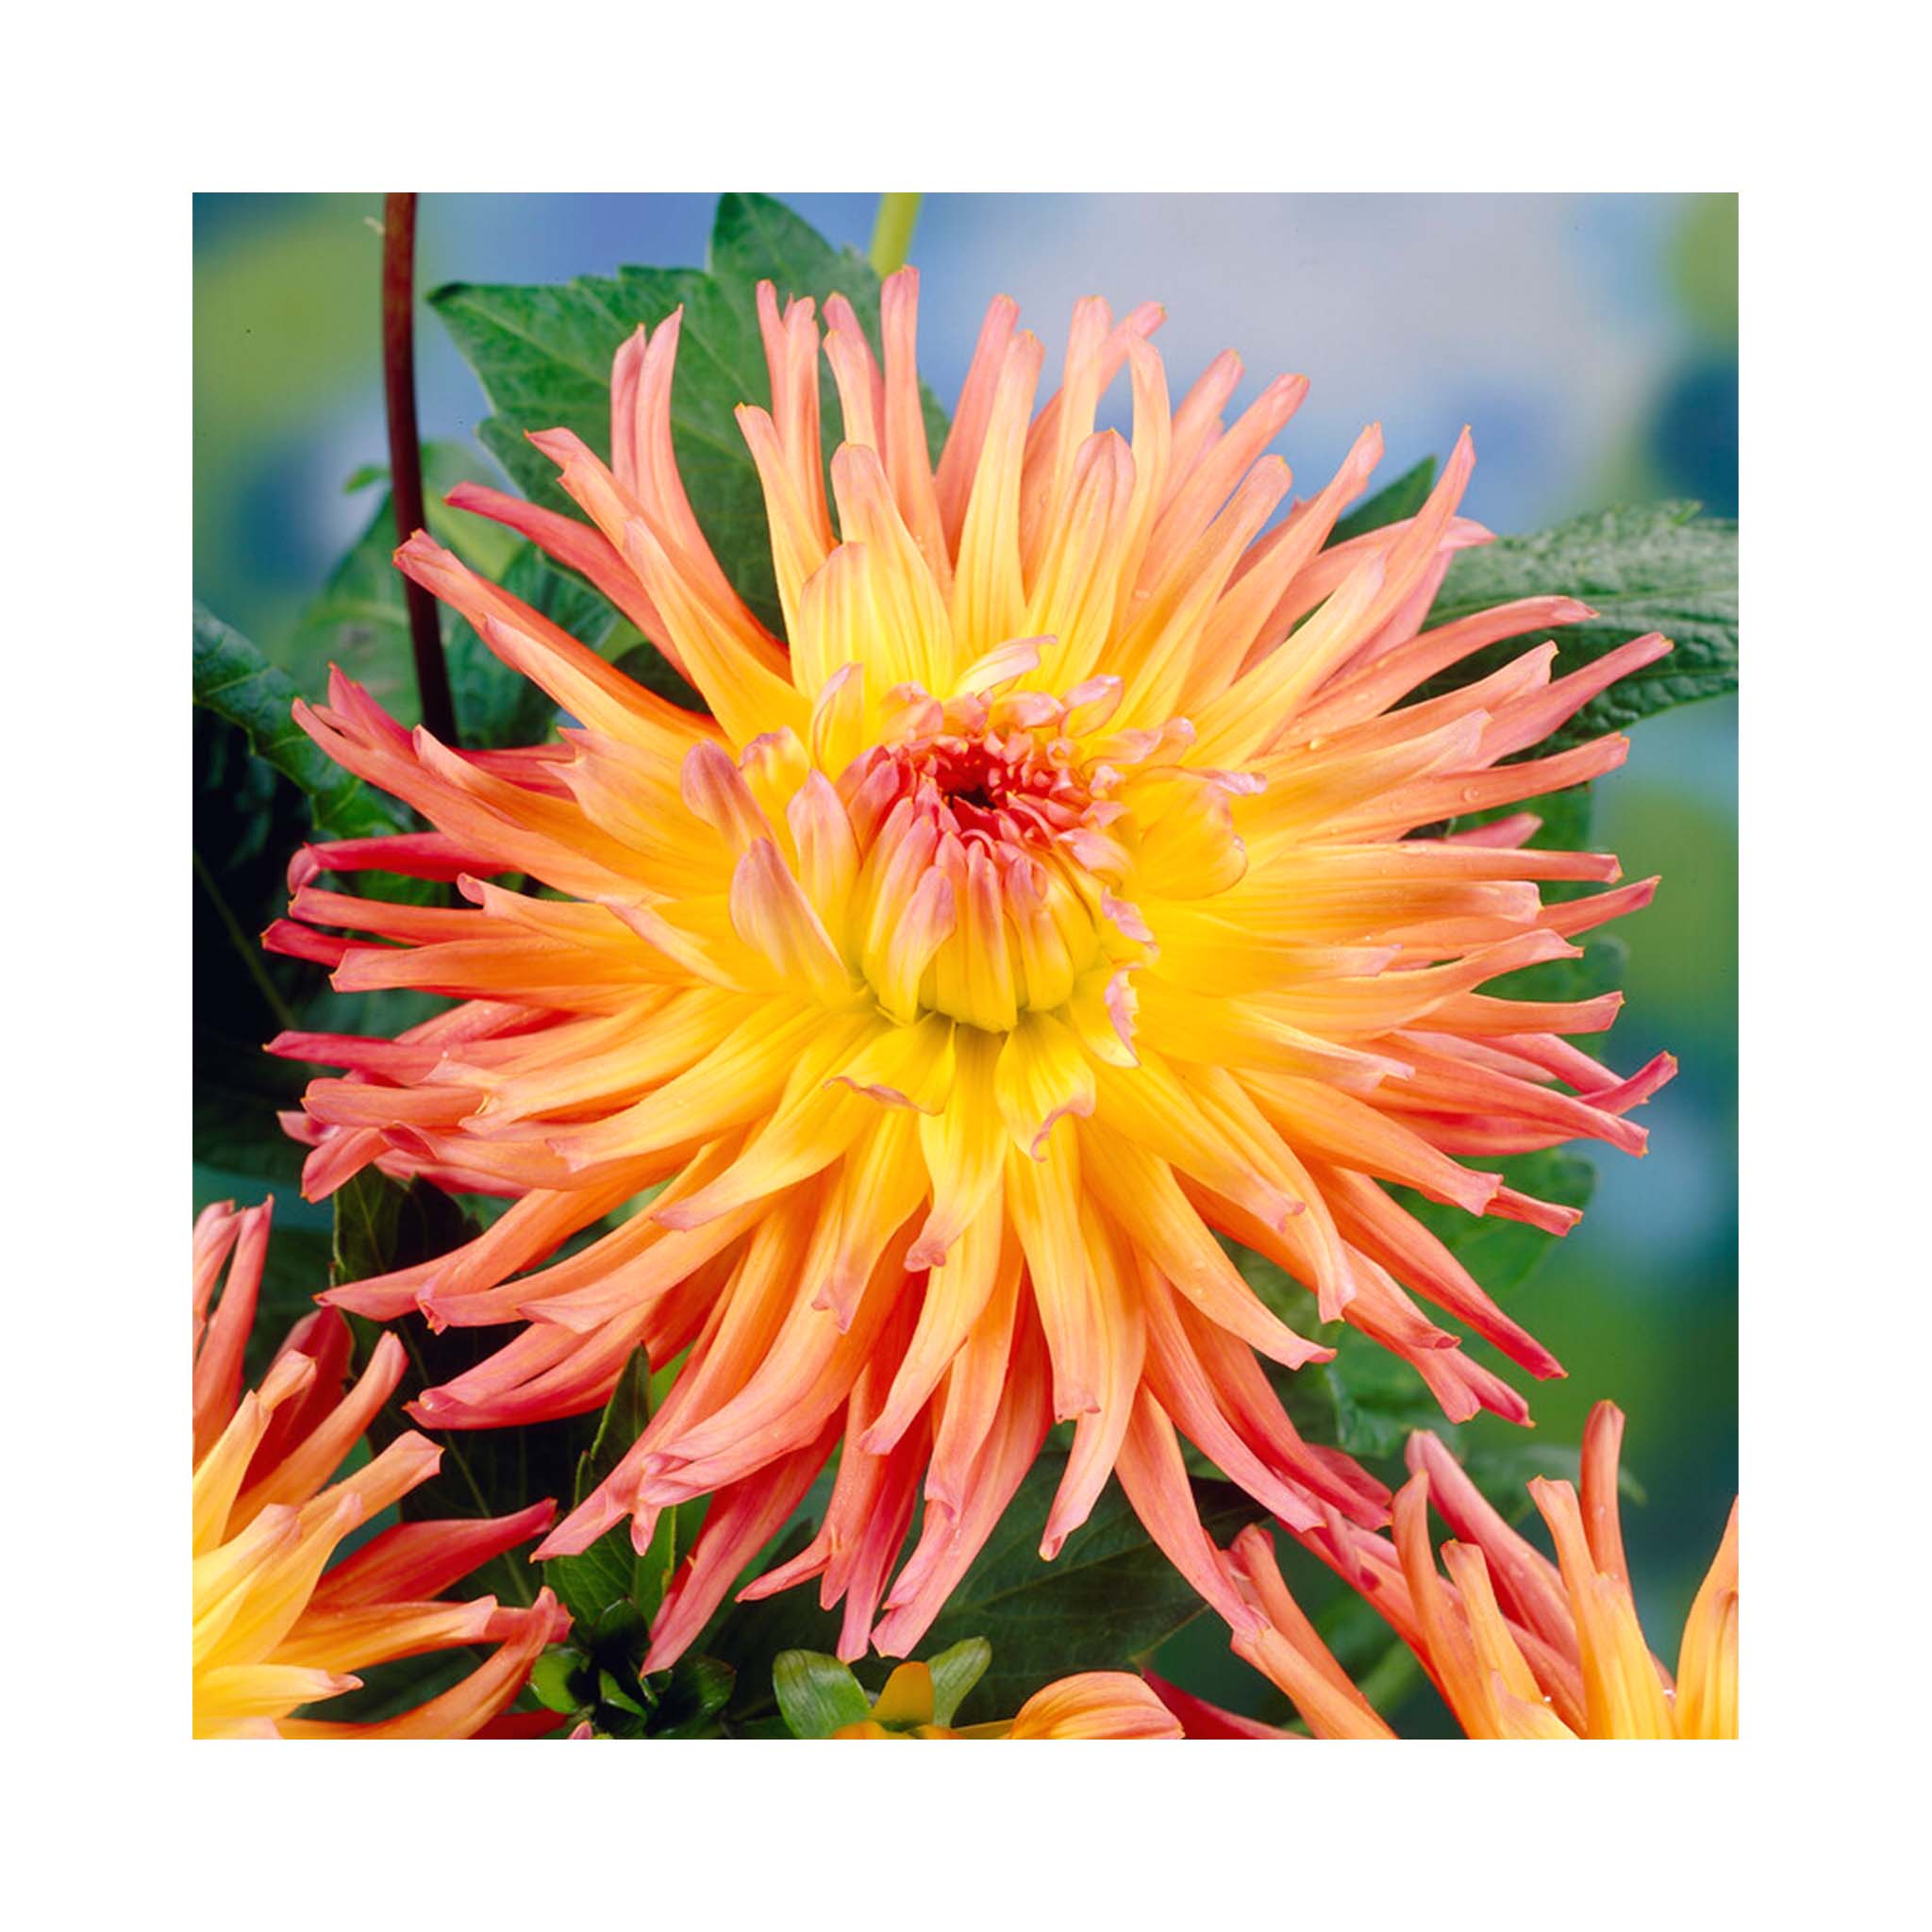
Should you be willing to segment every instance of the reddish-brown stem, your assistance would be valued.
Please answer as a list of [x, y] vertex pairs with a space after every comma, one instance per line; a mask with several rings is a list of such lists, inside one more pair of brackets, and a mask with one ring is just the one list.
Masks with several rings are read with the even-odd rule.
[[[382, 273], [382, 331], [385, 397], [391, 464], [391, 498], [399, 541], [405, 541], [425, 524], [413, 366], [414, 248], [417, 195], [389, 193], [385, 198]], [[404, 587], [423, 725], [449, 746], [457, 744], [457, 724], [435, 599], [416, 582], [405, 578]]]

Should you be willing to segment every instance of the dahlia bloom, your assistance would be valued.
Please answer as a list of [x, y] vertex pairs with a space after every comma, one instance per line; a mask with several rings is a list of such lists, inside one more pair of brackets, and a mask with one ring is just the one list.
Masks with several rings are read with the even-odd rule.
[[[1538, 1478], [1527, 1487], [1556, 1542], [1556, 1565], [1504, 1522], [1433, 1435], [1417, 1434], [1408, 1444], [1412, 1475], [1394, 1500], [1393, 1538], [1341, 1527], [1304, 1540], [1366, 1593], [1424, 1668], [1467, 1735], [1483, 1739], [1732, 1739], [1738, 1732], [1738, 1516], [1735, 1503], [1717, 1555], [1693, 1603], [1682, 1635], [1675, 1681], [1646, 1646], [1631, 1593], [1621, 1536], [1616, 1476], [1624, 1417], [1612, 1404], [1601, 1402], [1591, 1412], [1584, 1440], [1581, 1500], [1570, 1483]], [[1236, 1540], [1230, 1564], [1243, 1596], [1264, 1621], [1259, 1629], [1237, 1629], [1233, 1647], [1290, 1696], [1318, 1737], [1387, 1737], [1392, 1734], [1353, 1686], [1289, 1594], [1266, 1532], [1252, 1526]], [[1459, 1538], [1441, 1546], [1447, 1580], [1439, 1574], [1428, 1544], [1427, 1513], [1431, 1501]]]
[[958, 1728], [935, 1723], [934, 1683], [929, 1669], [924, 1662], [907, 1662], [895, 1668], [874, 1703], [870, 1719], [841, 1727], [832, 1736], [843, 1740], [919, 1739], [1076, 1740], [1178, 1740], [1186, 1736], [1182, 1726], [1144, 1680], [1125, 1672], [1091, 1672], [1058, 1680], [1029, 1697], [1013, 1719]]
[[[600, 1405], [634, 1350], [686, 1367], [632, 1450], [538, 1554], [578, 1552], [625, 1518], [641, 1549], [663, 1507], [711, 1493], [705, 1530], [662, 1607], [647, 1667], [674, 1660], [842, 1442], [836, 1489], [817, 1540], [751, 1593], [821, 1577], [824, 1601], [846, 1604], [840, 1655], [907, 1654], [931, 1624], [1058, 1421], [1074, 1427], [1041, 1551], [1053, 1557], [1115, 1471], [1153, 1535], [1193, 1572], [1219, 1574], [1190, 1501], [1176, 1429], [1287, 1523], [1385, 1522], [1386, 1491], [1291, 1427], [1255, 1353], [1293, 1369], [1328, 1354], [1273, 1315], [1228, 1261], [1217, 1230], [1276, 1260], [1340, 1318], [1411, 1362], [1452, 1417], [1527, 1408], [1417, 1303], [1432, 1301], [1538, 1376], [1561, 1371], [1379, 1183], [1561, 1232], [1576, 1218], [1462, 1162], [1591, 1137], [1641, 1153], [1627, 1112], [1670, 1075], [1667, 1057], [1622, 1079], [1569, 1041], [1609, 1024], [1619, 1000], [1509, 1001], [1481, 989], [1649, 899], [1654, 880], [1545, 907], [1540, 881], [1615, 881], [1611, 857], [1530, 848], [1527, 813], [1449, 838], [1417, 830], [1593, 777], [1623, 760], [1620, 736], [1513, 763], [1593, 694], [1670, 647], [1653, 635], [1554, 681], [1550, 642], [1452, 695], [1394, 708], [1429, 677], [1488, 644], [1589, 614], [1552, 596], [1421, 629], [1453, 553], [1488, 534], [1457, 514], [1474, 459], [1467, 435], [1415, 517], [1324, 549], [1381, 451], [1369, 427], [1332, 481], [1270, 529], [1291, 473], [1265, 450], [1307, 387], [1284, 377], [1224, 427], [1240, 360], [1222, 356], [1174, 408], [1150, 335], [1161, 312], [1078, 305], [1058, 391], [1036, 409], [1043, 351], [1004, 297], [990, 308], [942, 455], [929, 462], [914, 362], [916, 276], [885, 284], [882, 368], [843, 300], [823, 313], [844, 434], [824, 478], [815, 307], [758, 291], [773, 403], [737, 412], [762, 482], [785, 639], [770, 634], [733, 590], [697, 526], [674, 462], [670, 397], [679, 314], [617, 351], [608, 464], [567, 431], [535, 436], [589, 523], [475, 487], [451, 501], [512, 525], [608, 593], [705, 696], [704, 716], [653, 695], [419, 532], [397, 559], [575, 721], [548, 745], [466, 754], [402, 727], [341, 674], [301, 726], [341, 765], [421, 811], [433, 830], [305, 849], [271, 945], [329, 964], [338, 989], [421, 988], [457, 1004], [394, 1040], [287, 1033], [274, 1050], [341, 1069], [305, 1095], [306, 1191], [320, 1196], [366, 1163], [514, 1197], [515, 1206], [466, 1248], [328, 1297], [372, 1317], [516, 1326], [503, 1349], [416, 1404], [438, 1427], [516, 1425]], [[394, 906], [317, 883], [365, 867], [455, 883], [463, 907]], [[1101, 394], [1126, 369], [1133, 435], [1094, 429]], [[615, 1230], [544, 1268], [560, 1242], [630, 1203]], [[891, 1571], [922, 1491], [923, 1529], [905, 1567]]]
[[[243, 1356], [254, 1320], [267, 1246], [271, 1203], [236, 1213], [231, 1203], [209, 1208], [196, 1220], [193, 1242], [193, 1731], [198, 1738], [447, 1738], [474, 1736], [507, 1709], [544, 1645], [567, 1631], [569, 1620], [546, 1588], [528, 1609], [500, 1609], [491, 1596], [454, 1604], [434, 1600], [454, 1581], [548, 1526], [554, 1507], [546, 1502], [502, 1519], [410, 1523], [391, 1528], [330, 1569], [329, 1558], [353, 1528], [433, 1475], [442, 1452], [411, 1431], [341, 1481], [325, 1486], [401, 1377], [403, 1348], [386, 1335], [362, 1376], [344, 1393], [351, 1338], [340, 1313], [323, 1308], [291, 1330], [258, 1390], [242, 1392]], [[360, 1686], [356, 1671], [431, 1650], [493, 1642], [495, 1654], [451, 1689], [396, 1718], [361, 1724], [293, 1717], [295, 1710]], [[226, 1285], [211, 1317], [208, 1309], [225, 1266]]]

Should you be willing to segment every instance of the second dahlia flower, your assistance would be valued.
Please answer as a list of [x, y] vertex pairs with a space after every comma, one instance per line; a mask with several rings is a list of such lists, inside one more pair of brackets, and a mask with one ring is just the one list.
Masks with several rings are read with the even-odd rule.
[[[600, 1405], [635, 1350], [685, 1368], [632, 1450], [539, 1553], [577, 1552], [625, 1518], [641, 1548], [663, 1507], [712, 1494], [703, 1534], [663, 1604], [647, 1667], [675, 1659], [842, 1442], [836, 1486], [818, 1538], [755, 1591], [818, 1578], [846, 1611], [840, 1654], [906, 1653], [929, 1626], [1058, 1421], [1074, 1433], [1041, 1551], [1051, 1557], [1115, 1472], [1154, 1536], [1186, 1561], [1202, 1552], [1176, 1429], [1285, 1522], [1384, 1521], [1381, 1487], [1295, 1434], [1256, 1356], [1295, 1368], [1326, 1353], [1272, 1314], [1229, 1263], [1220, 1233], [1270, 1256], [1341, 1319], [1409, 1361], [1453, 1417], [1526, 1407], [1420, 1304], [1433, 1303], [1538, 1376], [1558, 1368], [1382, 1186], [1561, 1231], [1575, 1218], [1469, 1164], [1586, 1136], [1641, 1152], [1628, 1112], [1670, 1074], [1666, 1058], [1621, 1079], [1570, 1041], [1609, 1024], [1618, 1000], [1517, 1001], [1482, 989], [1648, 899], [1651, 882], [1545, 906], [1541, 882], [1616, 880], [1610, 857], [1531, 848], [1525, 813], [1449, 837], [1424, 829], [1594, 777], [1622, 761], [1623, 738], [1523, 758], [1591, 697], [1670, 646], [1649, 636], [1560, 678], [1548, 641], [1447, 697], [1404, 702], [1473, 651], [1587, 615], [1572, 599], [1541, 596], [1424, 630], [1452, 554], [1487, 535], [1457, 513], [1474, 459], [1466, 435], [1415, 517], [1330, 546], [1381, 451], [1371, 426], [1328, 484], [1287, 511], [1291, 472], [1266, 450], [1307, 388], [1284, 377], [1224, 425], [1241, 362], [1223, 356], [1175, 406], [1150, 336], [1160, 311], [1076, 308], [1058, 391], [1041, 401], [1042, 349], [1004, 298], [990, 308], [942, 454], [930, 460], [915, 368], [915, 276], [885, 284], [882, 365], [847, 303], [758, 299], [772, 397], [738, 412], [762, 483], [785, 636], [759, 624], [711, 555], [678, 479], [669, 409], [679, 315], [617, 350], [608, 460], [565, 431], [536, 436], [588, 523], [476, 488], [452, 500], [513, 525], [608, 593], [704, 695], [708, 716], [666, 704], [419, 533], [397, 558], [575, 721], [551, 744], [466, 754], [400, 726], [343, 675], [300, 724], [341, 764], [420, 810], [432, 830], [305, 851], [274, 945], [329, 964], [341, 990], [414, 987], [455, 1004], [395, 1040], [288, 1034], [275, 1050], [339, 1068], [305, 1096], [311, 1195], [370, 1163], [516, 1201], [469, 1247], [331, 1297], [368, 1315], [514, 1328], [496, 1355], [420, 1399], [416, 1413], [442, 1428], [520, 1424]], [[462, 907], [396, 907], [320, 883], [368, 867], [456, 883]], [[821, 352], [835, 375], [844, 434], [825, 479], [819, 424]], [[1133, 433], [1095, 430], [1101, 394], [1126, 371]], [[620, 1209], [616, 1230], [543, 1267], [560, 1242]], [[922, 1494], [917, 1547], [892, 1573]]]
[[[1604, 1402], [1590, 1416], [1583, 1446], [1581, 1497], [1569, 1482], [1537, 1478], [1528, 1489], [1556, 1543], [1556, 1564], [1498, 1516], [1439, 1441], [1426, 1433], [1411, 1438], [1408, 1457], [1414, 1474], [1395, 1498], [1392, 1539], [1342, 1527], [1307, 1539], [1309, 1546], [1361, 1589], [1420, 1661], [1468, 1736], [1482, 1739], [1732, 1739], [1738, 1735], [1738, 1520], [1735, 1503], [1722, 1542], [1685, 1623], [1674, 1679], [1647, 1648], [1632, 1596], [1621, 1533], [1617, 1489], [1623, 1414]], [[1267, 1533], [1252, 1526], [1233, 1545], [1232, 1576], [1261, 1625], [1237, 1624], [1233, 1647], [1288, 1694], [1318, 1737], [1387, 1738], [1389, 1729], [1351, 1683], [1286, 1589]], [[1446, 1580], [1431, 1554], [1427, 1517], [1432, 1503], [1457, 1534], [1441, 1550]]]
[[[401, 1377], [402, 1346], [386, 1336], [355, 1387], [343, 1392], [351, 1339], [341, 1314], [325, 1308], [297, 1324], [257, 1390], [242, 1391], [243, 1364], [265, 1260], [271, 1208], [267, 1203], [238, 1214], [225, 1203], [198, 1217], [193, 1241], [193, 1731], [198, 1738], [473, 1737], [508, 1707], [543, 1646], [565, 1633], [570, 1621], [546, 1588], [529, 1608], [503, 1608], [490, 1596], [454, 1604], [438, 1600], [446, 1587], [549, 1525], [554, 1507], [547, 1502], [499, 1519], [398, 1524], [329, 1568], [344, 1537], [434, 1474], [441, 1452], [420, 1434], [407, 1433], [341, 1481], [329, 1482]], [[450, 1689], [400, 1716], [362, 1724], [294, 1714], [361, 1685], [355, 1672], [429, 1651], [493, 1643], [494, 1654]], [[225, 1266], [228, 1274], [218, 1307], [208, 1312]]]
[[774, 1686], [787, 1720], [796, 1735], [841, 1740], [1180, 1740], [1186, 1735], [1183, 1725], [1147, 1681], [1127, 1672], [1084, 1672], [1051, 1683], [1028, 1697], [1013, 1718], [965, 1726], [954, 1725], [953, 1715], [991, 1661], [991, 1647], [981, 1639], [957, 1645], [931, 1660], [899, 1664], [875, 1698], [869, 1698], [848, 1670], [835, 1659], [797, 1651], [783, 1654], [775, 1660]]
[[1013, 1719], [958, 1728], [933, 1723], [931, 1676], [922, 1663], [899, 1665], [881, 1692], [871, 1718], [833, 1733], [839, 1739], [939, 1738], [1021, 1740], [1180, 1740], [1184, 1728], [1142, 1679], [1123, 1672], [1084, 1673], [1050, 1684], [1027, 1699]]

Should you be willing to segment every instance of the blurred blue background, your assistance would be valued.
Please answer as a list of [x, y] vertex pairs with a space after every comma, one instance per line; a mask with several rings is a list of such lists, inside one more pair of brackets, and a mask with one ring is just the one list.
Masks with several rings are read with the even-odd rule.
[[[1053, 349], [1079, 295], [1164, 302], [1170, 318], [1158, 338], [1177, 396], [1213, 354], [1232, 345], [1248, 364], [1238, 406], [1278, 372], [1304, 372], [1314, 387], [1280, 443], [1305, 491], [1321, 485], [1364, 422], [1384, 423], [1387, 479], [1474, 425], [1479, 465], [1464, 509], [1499, 531], [1530, 530], [1615, 500], [1685, 494], [1727, 516], [1737, 508], [1737, 213], [1735, 197], [1482, 195], [1309, 196], [960, 195], [926, 198], [911, 252], [922, 272], [921, 363], [934, 392], [951, 402], [988, 298], [1006, 291]], [[1517, 1298], [1517, 1310], [1573, 1370], [1535, 1396], [1541, 1426], [1574, 1446], [1589, 1404], [1607, 1394], [1630, 1413], [1626, 1456], [1649, 1499], [1625, 1512], [1632, 1565], [1652, 1642], [1672, 1661], [1679, 1622], [1721, 1530], [1737, 1480], [1736, 707], [1727, 700], [1668, 714], [1639, 726], [1629, 765], [1597, 788], [1597, 844], [1622, 854], [1627, 877], [1665, 874], [1656, 908], [1627, 925], [1629, 1005], [1608, 1045], [1626, 1071], [1667, 1045], [1684, 1071], [1647, 1110], [1653, 1151], [1642, 1162], [1605, 1157], [1592, 1212]], [[198, 196], [194, 228], [195, 593], [276, 657], [322, 578], [371, 512], [370, 498], [343, 493], [352, 472], [386, 458], [377, 339], [378, 196]], [[426, 195], [419, 225], [419, 282], [561, 280], [630, 262], [701, 263], [714, 203], [708, 195]], [[424, 437], [473, 445], [482, 395], [431, 313], [419, 309], [418, 363]], [[834, 242], [867, 247], [875, 196], [783, 196]]]

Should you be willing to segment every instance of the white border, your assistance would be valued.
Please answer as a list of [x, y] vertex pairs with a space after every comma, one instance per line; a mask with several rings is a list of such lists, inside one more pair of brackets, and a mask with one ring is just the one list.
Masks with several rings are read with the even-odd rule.
[[[1258, 1903], [1375, 1926], [1556, 1914], [1583, 1924], [1877, 1903], [1902, 1860], [1900, 1745], [1916, 1731], [1916, 1512], [1890, 1501], [1918, 1472], [1890, 1436], [1921, 1397], [1917, 1153], [1923, 841], [1905, 780], [1924, 781], [1923, 550], [1906, 525], [1924, 446], [1919, 299], [1902, 286], [1924, 214], [1901, 205], [1924, 113], [1914, 62], [1863, 6], [1841, 6], [1790, 43], [1776, 19], [1624, 2], [1616, 8], [1056, 12], [860, 7], [680, 16], [634, 8], [196, 8], [39, 31], [13, 121], [15, 499], [9, 936], [14, 1295], [13, 1726], [43, 1819], [30, 1842], [56, 1899], [194, 1904], [296, 1926], [434, 1902], [439, 1924], [546, 1911], [798, 1922], [942, 1912], [1161, 1919]], [[745, 188], [1743, 189], [1746, 580], [1753, 665], [1744, 782], [1744, 1360], [1751, 1607], [1743, 1747], [1647, 1758], [1414, 1746], [1395, 1753], [1042, 1752], [803, 1758], [699, 1745], [612, 1767], [588, 1753], [180, 1754], [178, 1572], [180, 1196], [187, 1165], [186, 727], [179, 624], [189, 557], [188, 197], [191, 188]]]

